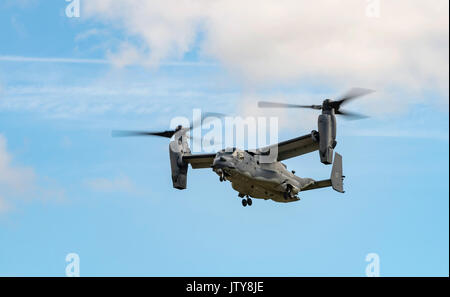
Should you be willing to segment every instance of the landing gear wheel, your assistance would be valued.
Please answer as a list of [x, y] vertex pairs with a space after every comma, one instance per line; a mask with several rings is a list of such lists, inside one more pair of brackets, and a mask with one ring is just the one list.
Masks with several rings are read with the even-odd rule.
[[293, 189], [289, 186], [288, 185], [287, 190], [284, 194], [284, 199], [287, 200], [291, 198], [291, 191]]
[[247, 200], [248, 207], [249, 206], [253, 205], [252, 204], [252, 199], [248, 197]]
[[224, 180], [224, 179], [221, 175], [219, 179], [220, 179], [220, 182], [223, 182]]
[[243, 207], [246, 207], [248, 202], [247, 201], [246, 199], [243, 199], [242, 202]]

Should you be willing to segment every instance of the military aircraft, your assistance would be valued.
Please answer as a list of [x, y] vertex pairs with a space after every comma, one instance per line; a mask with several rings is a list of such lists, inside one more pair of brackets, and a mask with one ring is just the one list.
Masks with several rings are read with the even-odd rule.
[[[244, 207], [252, 205], [252, 198], [270, 199], [276, 202], [291, 202], [300, 200], [298, 193], [325, 187], [331, 187], [338, 192], [344, 193], [343, 185], [342, 156], [335, 152], [333, 163], [333, 153], [336, 146], [336, 115], [346, 116], [351, 119], [360, 119], [366, 116], [342, 110], [340, 106], [353, 99], [371, 93], [373, 90], [354, 88], [336, 100], [326, 99], [319, 105], [302, 105], [267, 102], [258, 102], [259, 108], [309, 108], [323, 111], [318, 118], [318, 131], [313, 130], [310, 134], [305, 135], [255, 150], [243, 150], [236, 148], [224, 149], [216, 153], [204, 154], [192, 154], [188, 144], [186, 133], [194, 128], [193, 124], [188, 127], [179, 126], [174, 130], [156, 132], [140, 131], [113, 131], [113, 136], [156, 136], [174, 139], [169, 143], [169, 150], [173, 187], [180, 190], [186, 189], [187, 181], [188, 165], [190, 164], [193, 169], [210, 168], [218, 175], [221, 182], [230, 181], [233, 189], [237, 191]], [[295, 175], [295, 171], [289, 171], [281, 161], [308, 153], [319, 150], [320, 161], [324, 164], [332, 164], [331, 178], [317, 181], [310, 178], [302, 178]]]

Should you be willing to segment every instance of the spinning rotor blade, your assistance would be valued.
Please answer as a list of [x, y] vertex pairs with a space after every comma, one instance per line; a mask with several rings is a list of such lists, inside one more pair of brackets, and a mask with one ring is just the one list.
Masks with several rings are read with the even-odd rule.
[[327, 110], [334, 109], [335, 113], [339, 115], [345, 116], [349, 119], [360, 119], [367, 118], [367, 116], [351, 112], [340, 110], [340, 106], [346, 103], [351, 100], [374, 92], [374, 90], [367, 89], [361, 88], [352, 88], [337, 100], [330, 100], [328, 99], [323, 101], [322, 105], [302, 105], [290, 104], [271, 102], [262, 101], [258, 102], [258, 107], [263, 108], [309, 108], [319, 110]]
[[184, 128], [180, 126], [173, 130], [160, 131], [152, 132], [148, 131], [118, 130], [112, 131], [112, 137], [122, 137], [145, 136], [157, 136], [161, 137], [170, 138], [177, 133], [185, 134], [187, 131], [191, 131], [196, 128], [200, 126], [201, 128], [201, 124], [205, 122], [205, 119], [207, 119], [206, 123], [207, 122], [215, 118], [222, 118], [226, 115], [219, 113], [203, 113], [201, 119], [195, 121], [191, 121], [189, 128]]
[[338, 107], [343, 104], [350, 100], [369, 94], [375, 92], [374, 90], [361, 88], [352, 88], [337, 100], [333, 102], [337, 103]]
[[319, 105], [301, 105], [291, 104], [279, 103], [263, 101], [259, 101], [258, 103], [258, 107], [263, 108], [308, 108], [321, 110], [319, 109], [323, 108]]
[[124, 137], [143, 136], [157, 136], [161, 137], [170, 138], [174, 135], [176, 131], [164, 131], [158, 132], [138, 131], [134, 131], [118, 130], [114, 130], [116, 131], [112, 131], [112, 136], [115, 137]]
[[355, 120], [368, 118], [368, 116], [362, 114], [346, 111], [343, 110], [339, 110], [334, 113], [340, 115], [347, 117], [347, 119], [351, 120]]
[[352, 112], [346, 111], [340, 109], [341, 106], [349, 101], [368, 94], [375, 92], [376, 91], [368, 89], [360, 88], [352, 88], [347, 92], [343, 95], [341, 96], [339, 100], [333, 101], [329, 103], [335, 110], [335, 114], [338, 114], [346, 117], [350, 120], [354, 120], [368, 118], [368, 116]]

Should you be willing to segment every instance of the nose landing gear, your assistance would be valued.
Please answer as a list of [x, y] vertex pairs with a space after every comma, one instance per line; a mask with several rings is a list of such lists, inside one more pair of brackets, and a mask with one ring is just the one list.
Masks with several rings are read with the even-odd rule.
[[247, 205], [250, 206], [252, 205], [252, 200], [247, 194], [246, 198], [242, 199], [242, 203], [243, 207], [246, 207]]
[[287, 200], [292, 198], [292, 187], [289, 185], [288, 184], [286, 192], [284, 192], [284, 199]]
[[215, 171], [219, 174], [219, 178], [220, 182], [222, 182], [226, 180], [224, 171], [220, 169], [217, 171]]

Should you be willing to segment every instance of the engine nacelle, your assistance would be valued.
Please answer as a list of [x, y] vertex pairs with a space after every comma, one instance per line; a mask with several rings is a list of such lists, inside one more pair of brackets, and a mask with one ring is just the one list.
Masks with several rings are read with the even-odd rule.
[[318, 121], [319, 139], [320, 137], [319, 144], [319, 149], [320, 159], [323, 164], [332, 164], [333, 158], [333, 151], [336, 144], [335, 137], [336, 139], [336, 119], [334, 113], [328, 114], [324, 114], [319, 115]]
[[182, 158], [184, 153], [188, 153], [189, 148], [187, 146], [184, 142], [184, 138], [183, 140], [181, 136], [180, 139], [176, 140], [170, 142], [169, 147], [170, 158], [173, 187], [181, 190], [186, 189], [187, 185], [188, 164], [184, 162]]

